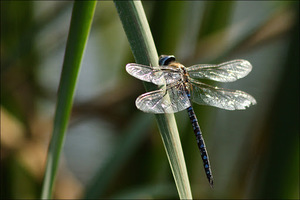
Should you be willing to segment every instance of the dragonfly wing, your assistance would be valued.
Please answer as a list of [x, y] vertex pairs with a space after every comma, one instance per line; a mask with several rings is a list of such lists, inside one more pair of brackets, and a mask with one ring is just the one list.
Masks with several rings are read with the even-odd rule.
[[136, 104], [137, 108], [145, 112], [150, 113], [155, 113], [159, 114], [164, 113], [173, 113], [178, 112], [187, 108], [191, 105], [190, 101], [187, 96], [181, 85], [175, 85], [177, 86], [169, 87], [165, 87], [161, 89], [154, 91], [149, 92], [141, 95], [136, 99]]
[[198, 65], [194, 65], [187, 68], [190, 77], [196, 79], [208, 79], [221, 82], [231, 82], [244, 77], [252, 70], [252, 65], [246, 60], [238, 59], [240, 60], [234, 60], [222, 63], [218, 65], [202, 64]]
[[203, 105], [207, 105], [216, 107], [228, 110], [240, 110], [245, 109], [251, 105], [252, 105], [256, 104], [256, 100], [250, 95], [242, 91], [236, 90], [232, 90], [221, 88], [210, 86], [195, 80], [191, 80], [192, 84], [191, 94], [191, 98], [195, 103]]
[[159, 85], [170, 84], [178, 81], [181, 77], [180, 73], [176, 71], [173, 70], [175, 69], [168, 66], [160, 66], [160, 71], [159, 69], [155, 69], [149, 66], [134, 63], [130, 63], [126, 65], [126, 70], [130, 75], [134, 76], [134, 77], [144, 81], [153, 83], [157, 85]]

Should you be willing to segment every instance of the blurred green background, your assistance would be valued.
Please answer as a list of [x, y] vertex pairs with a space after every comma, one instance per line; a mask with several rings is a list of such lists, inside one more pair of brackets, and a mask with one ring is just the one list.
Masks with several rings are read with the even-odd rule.
[[[227, 111], [216, 108], [194, 105], [210, 157], [214, 179], [214, 189], [210, 188], [205, 176], [200, 155], [188, 116], [186, 112], [177, 113], [176, 117], [194, 199], [264, 199], [299, 199], [299, 5], [297, 1], [145, 1], [143, 4], [156, 45], [159, 54], [174, 54], [177, 60], [187, 66], [200, 63], [218, 63], [237, 58], [248, 59], [253, 65], [253, 71], [246, 77], [236, 82], [224, 84], [209, 82], [211, 84], [232, 89], [243, 90], [256, 98], [258, 104], [243, 111]], [[125, 65], [130, 62], [135, 62], [116, 10], [112, 1], [102, 1], [97, 3], [94, 19], [79, 78], [70, 122], [54, 191], [54, 198], [179, 198], [159, 133], [153, 115], [143, 113], [136, 109], [134, 102], [139, 95], [145, 92], [142, 82], [128, 75], [125, 70]], [[57, 90], [63, 61], [73, 3], [68, 1], [1, 1], [1, 199], [38, 198], [40, 194], [48, 145], [51, 137]]]

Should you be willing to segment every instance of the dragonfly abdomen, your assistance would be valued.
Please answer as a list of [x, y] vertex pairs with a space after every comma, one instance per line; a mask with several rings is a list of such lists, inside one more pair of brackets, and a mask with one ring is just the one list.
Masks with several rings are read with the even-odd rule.
[[213, 186], [213, 178], [212, 174], [209, 160], [205, 145], [201, 131], [196, 116], [192, 107], [191, 105], [189, 108], [187, 108], [188, 113], [196, 138], [199, 150], [200, 150], [201, 156], [203, 162], [205, 173], [212, 188]]

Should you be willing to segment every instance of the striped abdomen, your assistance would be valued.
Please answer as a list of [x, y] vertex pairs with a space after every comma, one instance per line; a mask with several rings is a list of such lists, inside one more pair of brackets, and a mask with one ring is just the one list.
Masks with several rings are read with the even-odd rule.
[[188, 109], [187, 107], [188, 114], [192, 124], [193, 128], [197, 141], [198, 147], [200, 151], [203, 162], [206, 175], [211, 186], [212, 188], [213, 186], [213, 178], [211, 170], [208, 156], [205, 145], [200, 128], [196, 116], [192, 107], [191, 105]]

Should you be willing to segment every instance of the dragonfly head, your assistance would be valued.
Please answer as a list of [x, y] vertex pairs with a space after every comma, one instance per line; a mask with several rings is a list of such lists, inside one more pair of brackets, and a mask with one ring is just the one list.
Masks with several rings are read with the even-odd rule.
[[170, 63], [175, 61], [175, 59], [176, 61], [175, 56], [171, 55], [161, 55], [159, 58], [159, 65], [161, 66], [165, 65], [169, 65]]

